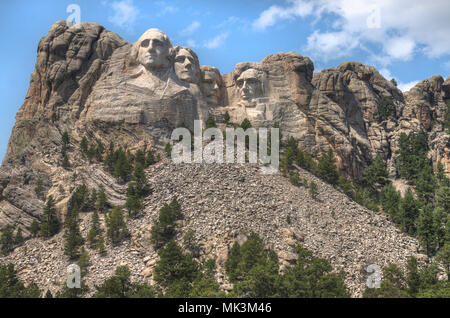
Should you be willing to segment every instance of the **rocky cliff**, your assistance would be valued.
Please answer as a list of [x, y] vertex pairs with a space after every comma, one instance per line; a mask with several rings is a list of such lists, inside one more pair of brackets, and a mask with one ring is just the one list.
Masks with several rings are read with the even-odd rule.
[[[195, 53], [189, 48], [173, 47], [165, 33], [151, 28], [135, 43], [127, 43], [117, 35], [94, 23], [84, 23], [70, 27], [62, 20], [54, 24], [47, 35], [39, 42], [36, 66], [25, 101], [16, 116], [16, 121], [0, 171], [0, 228], [7, 225], [20, 226], [27, 237], [30, 222], [41, 217], [44, 201], [36, 195], [34, 189], [39, 180], [43, 181], [44, 194], [55, 197], [61, 219], [67, 210], [67, 203], [74, 186], [72, 176], [75, 171], [80, 179], [93, 188], [104, 184], [109, 201], [115, 204], [124, 204], [125, 185], [119, 184], [98, 165], [91, 164], [80, 154], [79, 143], [84, 136], [107, 144], [111, 141], [131, 151], [145, 147], [158, 148], [165, 144], [174, 128], [183, 126], [192, 130], [193, 120], [214, 117], [220, 124], [226, 111], [230, 114], [232, 122], [239, 123], [247, 117], [255, 127], [269, 127], [279, 123], [284, 138], [295, 136], [301, 148], [317, 157], [331, 147], [337, 156], [339, 169], [343, 176], [358, 181], [375, 154], [379, 154], [388, 162], [393, 179], [395, 175], [394, 161], [398, 138], [401, 132], [428, 131], [429, 155], [435, 164], [440, 160], [450, 174], [450, 135], [445, 133], [443, 125], [450, 94], [450, 78], [435, 76], [418, 84], [405, 94], [372, 67], [356, 62], [346, 62], [334, 68], [314, 73], [313, 61], [296, 53], [280, 53], [269, 56], [257, 63], [239, 63], [231, 74], [222, 75], [215, 67], [201, 66]], [[165, 160], [147, 173], [156, 193], [145, 202], [145, 218], [132, 223], [133, 231], [147, 231], [162, 203], [178, 195], [189, 216], [186, 228], [195, 228], [203, 241], [217, 244], [204, 249], [219, 256], [225, 254], [231, 240], [241, 230], [252, 229], [259, 232], [288, 262], [292, 249], [287, 241], [288, 233], [300, 233], [305, 245], [319, 255], [326, 257], [339, 269], [345, 269], [350, 275], [347, 280], [354, 295], [360, 295], [363, 285], [362, 268], [372, 261], [384, 265], [391, 261], [403, 264], [408, 256], [417, 252], [417, 242], [399, 232], [386, 219], [351, 202], [335, 190], [323, 184], [321, 201], [309, 200], [305, 191], [291, 186], [278, 175], [262, 177], [253, 173], [250, 167], [237, 166], [228, 169], [217, 165], [200, 165], [192, 167], [178, 167]], [[55, 261], [61, 275], [64, 271], [65, 261], [60, 253], [61, 243], [57, 237], [49, 242], [27, 241], [30, 247], [27, 252], [20, 248], [10, 257], [22, 265], [24, 277], [40, 279], [54, 266], [49, 263], [33, 273], [30, 269], [35, 253]], [[108, 266], [126, 260], [133, 265], [135, 275], [143, 278], [144, 262], [139, 257], [155, 257], [144, 246], [129, 255], [125, 248], [116, 259], [99, 266], [98, 271], [113, 271]], [[61, 167], [62, 134], [66, 130], [70, 135], [69, 153], [71, 169]], [[394, 109], [386, 117], [380, 114], [380, 103], [388, 100]], [[282, 223], [290, 212], [295, 217], [291, 227]]]

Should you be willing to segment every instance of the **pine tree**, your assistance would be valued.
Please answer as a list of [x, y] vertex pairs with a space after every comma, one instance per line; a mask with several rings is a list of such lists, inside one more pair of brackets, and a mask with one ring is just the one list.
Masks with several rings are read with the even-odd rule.
[[149, 187], [147, 183], [147, 179], [144, 170], [144, 165], [143, 165], [139, 162], [137, 162], [133, 173], [133, 180], [135, 181], [136, 189], [136, 194], [141, 197], [144, 197], [149, 191]]
[[100, 298], [154, 298], [156, 295], [154, 288], [146, 283], [142, 284], [136, 283], [132, 283], [130, 277], [131, 277], [131, 273], [127, 265], [123, 266], [118, 266], [115, 271], [115, 275], [109, 278], [100, 286], [96, 286], [97, 292], [93, 297]]
[[445, 185], [441, 185], [436, 192], [436, 201], [437, 205], [446, 211], [450, 211], [450, 187]]
[[41, 297], [41, 292], [35, 283], [31, 283], [26, 288], [24, 284], [17, 276], [17, 274], [14, 268], [14, 264], [10, 263], [4, 265], [0, 263], [0, 299], [9, 298], [37, 298]]
[[132, 168], [127, 155], [120, 147], [116, 152], [115, 157], [117, 158], [114, 165], [114, 176], [122, 179], [123, 182], [127, 182], [129, 179], [131, 172], [131, 168]]
[[217, 125], [214, 119], [215, 118], [209, 117], [206, 122], [206, 129], [211, 128], [217, 128]]
[[38, 222], [34, 219], [29, 228], [30, 233], [34, 236], [32, 237], [36, 237], [40, 230], [40, 226]]
[[64, 131], [64, 132], [62, 136], [62, 141], [65, 146], [67, 146], [69, 143], [69, 136], [67, 131]]
[[66, 169], [70, 167], [70, 163], [66, 152], [65, 153], [64, 151], [63, 156], [62, 164], [61, 164], [64, 169]]
[[448, 282], [450, 282], [450, 243], [448, 240], [440, 251], [437, 257], [437, 260], [441, 263], [443, 267], [446, 272]]
[[9, 225], [2, 230], [2, 231], [0, 239], [1, 249], [2, 254], [5, 255], [9, 254], [14, 248], [15, 243], [13, 233], [14, 229]]
[[291, 172], [289, 179], [292, 185], [293, 184], [295, 186], [299, 186], [300, 184], [300, 177], [298, 172], [296, 171], [292, 173]]
[[375, 159], [373, 163], [366, 168], [365, 173], [364, 180], [370, 187], [375, 188], [376, 185], [380, 185], [382, 186], [386, 183], [386, 179], [389, 177], [386, 164], [379, 154], [378, 154]]
[[[379, 102], [378, 105], [378, 121], [381, 122], [389, 118], [390, 117], [395, 117], [396, 115], [396, 110], [395, 105], [391, 97], [389, 97], [383, 96]], [[396, 84], [395, 79], [391, 79], [395, 82]]]
[[88, 150], [88, 141], [86, 137], [87, 136], [83, 136], [83, 137], [80, 143], [80, 148], [83, 154], [87, 154]]
[[318, 194], [318, 188], [317, 184], [313, 181], [311, 181], [309, 185], [309, 190], [310, 194], [313, 199], [316, 199]]
[[143, 167], [146, 167], [146, 160], [144, 152], [140, 149], [138, 149], [135, 154], [135, 165], [139, 164]]
[[154, 164], [155, 162], [156, 164], [156, 160], [154, 154], [152, 150], [148, 150], [146, 158], [146, 162], [145, 167], [147, 167]]
[[321, 178], [325, 181], [332, 185], [336, 185], [338, 183], [339, 177], [336, 166], [336, 160], [333, 153], [332, 149], [330, 148], [326, 153], [322, 154], [318, 161], [318, 173]]
[[236, 242], [235, 242], [232, 247], [229, 253], [225, 264], [226, 272], [231, 282], [235, 281], [239, 278], [241, 274], [238, 267], [241, 260], [241, 258], [240, 245]]
[[171, 157], [172, 147], [170, 143], [167, 143], [164, 150], [167, 156], [168, 157], [170, 158]]
[[34, 190], [38, 198], [43, 199], [43, 181], [41, 177], [38, 178], [35, 188], [34, 189]]
[[176, 230], [176, 224], [175, 222], [183, 217], [181, 207], [175, 197], [170, 204], [165, 204], [160, 210], [159, 214], [158, 219], [154, 220], [154, 224], [151, 230], [151, 241], [157, 250], [166, 244], [166, 243], [174, 238]]
[[87, 196], [88, 202], [86, 202], [86, 210], [90, 211], [95, 209], [95, 206], [97, 199], [98, 196], [97, 191], [95, 188], [92, 188], [90, 196], [89, 197], [89, 193]]
[[100, 252], [98, 253], [103, 254], [107, 251], [106, 250], [104, 242], [103, 234], [101, 233], [100, 232], [98, 239], [98, 243], [97, 241], [96, 249]]
[[46, 205], [44, 208], [43, 215], [43, 219], [41, 225], [41, 235], [44, 237], [50, 237], [57, 233], [59, 231], [60, 227], [60, 223], [57, 217], [56, 212], [54, 201], [52, 196], [50, 195], [48, 198]]
[[411, 297], [415, 297], [419, 291], [421, 287], [421, 279], [418, 267], [418, 263], [416, 258], [411, 256], [408, 260], [407, 267], [407, 272], [406, 283], [408, 287], [408, 292]]
[[80, 267], [81, 277], [83, 277], [87, 274], [88, 270], [88, 266], [90, 265], [90, 259], [89, 254], [83, 247], [81, 250], [80, 256], [77, 262], [77, 265]]
[[445, 242], [446, 234], [446, 224], [448, 216], [448, 214], [445, 210], [440, 207], [436, 207], [433, 211], [433, 220], [435, 235], [436, 235], [437, 249], [439, 249], [444, 246]]
[[444, 166], [443, 165], [440, 160], [439, 162], [438, 160], [436, 168], [436, 178], [440, 181], [438, 182], [442, 182], [446, 179]]
[[64, 250], [64, 254], [71, 259], [76, 258], [79, 254], [79, 249], [83, 243], [83, 239], [81, 235], [78, 223], [77, 216], [78, 213], [76, 205], [66, 220], [65, 225], [64, 240], [65, 238]]
[[419, 210], [418, 205], [411, 190], [412, 189], [408, 189], [404, 197], [401, 201], [400, 206], [400, 219], [403, 230], [412, 235], [414, 235], [416, 231], [415, 225], [415, 221], [419, 214]]
[[136, 217], [139, 212], [142, 208], [142, 200], [137, 186], [135, 182], [130, 182], [127, 189], [127, 199], [125, 205], [128, 211], [129, 216], [133, 218]]
[[240, 126], [244, 131], [245, 131], [250, 128], [252, 128], [252, 124], [251, 123], [246, 117], [242, 122]]
[[431, 165], [425, 165], [419, 172], [414, 183], [416, 192], [419, 198], [424, 202], [426, 202], [432, 198], [434, 194], [436, 185], [436, 180]]
[[114, 168], [116, 160], [115, 155], [114, 146], [113, 142], [110, 142], [109, 149], [109, 150], [106, 156], [105, 161], [104, 163], [107, 168], [107, 169], [112, 175], [114, 172]]
[[433, 220], [433, 215], [431, 206], [427, 205], [422, 208], [422, 209], [417, 220], [417, 233], [419, 240], [421, 244], [425, 249], [427, 255], [431, 256], [434, 252], [436, 247], [436, 237], [435, 228]]
[[18, 227], [15, 238], [14, 237], [14, 241], [15, 245], [21, 245], [24, 241], [24, 239], [22, 235], [22, 229], [19, 227]]
[[[187, 297], [190, 290], [190, 285], [197, 276], [199, 268], [197, 263], [190, 254], [184, 255], [180, 246], [175, 241], [171, 240], [167, 244], [166, 246], [158, 251], [160, 258], [153, 270], [154, 276], [154, 280], [160, 285], [170, 291], [176, 289], [180, 289], [184, 292], [178, 295], [173, 294], [170, 296]], [[179, 286], [180, 283], [183, 286]]]
[[97, 199], [95, 203], [95, 208], [98, 212], [102, 213], [105, 212], [108, 205], [108, 203], [104, 188], [104, 186], [100, 184], [100, 188], [97, 194]]
[[87, 152], [87, 156], [89, 161], [92, 162], [92, 161], [96, 156], [97, 150], [96, 146], [92, 145], [91, 145], [88, 150]]
[[99, 139], [97, 142], [97, 146], [95, 150], [95, 155], [96, 159], [98, 162], [102, 162], [103, 160], [103, 156], [105, 149], [104, 145], [103, 144]]
[[120, 242], [129, 235], [129, 233], [124, 220], [122, 208], [117, 206], [112, 209], [112, 210], [106, 217], [107, 235], [114, 245]]
[[90, 231], [89, 231], [87, 239], [91, 247], [97, 246], [96, 245], [98, 241], [99, 237], [99, 236], [102, 232], [101, 228], [100, 227], [99, 216], [96, 210], [93, 213], [92, 219], [92, 223]]
[[194, 258], [198, 258], [200, 255], [200, 247], [197, 242], [195, 238], [195, 234], [194, 230], [190, 229], [186, 233], [183, 238], [183, 246], [185, 250], [189, 251]]
[[227, 126], [230, 120], [230, 116], [228, 112], [227, 110], [223, 116], [224, 121]]
[[388, 213], [395, 224], [401, 224], [401, 217], [399, 214], [399, 206], [401, 199], [401, 195], [394, 187], [390, 182], [382, 190], [380, 194], [380, 202], [384, 211]]

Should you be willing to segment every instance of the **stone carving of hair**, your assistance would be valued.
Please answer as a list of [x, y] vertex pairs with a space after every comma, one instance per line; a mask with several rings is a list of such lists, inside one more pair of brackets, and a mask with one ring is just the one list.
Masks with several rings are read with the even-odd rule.
[[183, 49], [187, 51], [191, 54], [194, 59], [195, 68], [196, 66], [198, 70], [200, 67], [199, 60], [197, 55], [191, 48], [187, 47], [179, 46], [177, 46], [173, 48], [172, 55], [172, 59], [174, 60], [179, 51]]
[[169, 48], [169, 52], [168, 57], [169, 61], [169, 65], [173, 65], [173, 55], [174, 57], [173, 51], [174, 49], [169, 38], [168, 37], [165, 33], [158, 29], [149, 29], [141, 35], [137, 42], [133, 43], [131, 47], [131, 51], [129, 56], [126, 60], [126, 66], [135, 66], [139, 64], [138, 60], [139, 48], [141, 42], [144, 37], [147, 33], [151, 31], [155, 31], [159, 32], [162, 36], [165, 43], [168, 44]]

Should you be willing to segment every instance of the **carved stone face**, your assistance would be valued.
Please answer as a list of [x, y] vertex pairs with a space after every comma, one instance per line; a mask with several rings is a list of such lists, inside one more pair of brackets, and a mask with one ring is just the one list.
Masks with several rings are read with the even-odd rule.
[[262, 96], [262, 85], [258, 75], [258, 72], [254, 69], [248, 69], [242, 73], [236, 81], [237, 86], [239, 90], [239, 95], [242, 100], [250, 100], [254, 98]]
[[150, 29], [144, 33], [138, 41], [138, 62], [148, 69], [153, 69], [168, 68], [170, 64], [169, 59], [169, 51], [171, 47], [171, 44], [167, 36], [161, 31], [157, 29]]
[[202, 86], [202, 91], [204, 96], [206, 100], [209, 105], [218, 105], [220, 101], [220, 75], [212, 69], [207, 69], [203, 71]]
[[175, 72], [179, 79], [187, 82], [194, 83], [198, 81], [198, 76], [200, 70], [195, 60], [195, 58], [188, 50], [184, 49], [180, 49], [176, 55], [174, 65]]

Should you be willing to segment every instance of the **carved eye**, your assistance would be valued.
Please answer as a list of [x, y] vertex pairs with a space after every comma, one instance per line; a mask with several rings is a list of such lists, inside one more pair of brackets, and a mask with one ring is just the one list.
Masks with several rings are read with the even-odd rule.
[[142, 41], [140, 46], [144, 48], [147, 48], [149, 45], [149, 40], [145, 40], [143, 41]]
[[179, 63], [183, 63], [185, 58], [182, 56], [178, 56], [180, 57], [176, 57], [175, 62]]
[[157, 39], [153, 40], [154, 47], [155, 46], [162, 46], [162, 42], [159, 40], [155, 40]]

